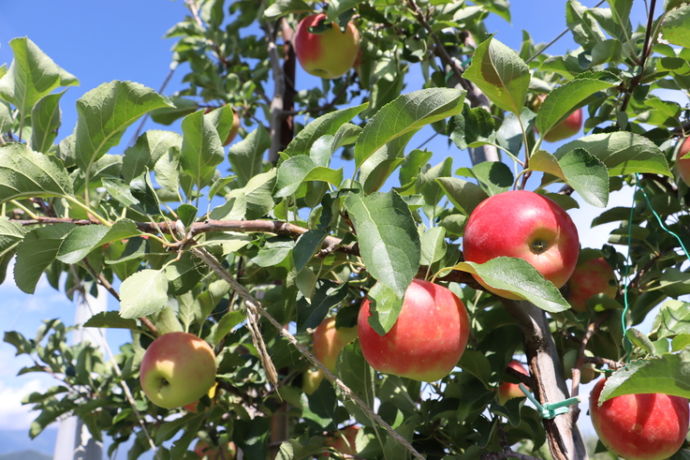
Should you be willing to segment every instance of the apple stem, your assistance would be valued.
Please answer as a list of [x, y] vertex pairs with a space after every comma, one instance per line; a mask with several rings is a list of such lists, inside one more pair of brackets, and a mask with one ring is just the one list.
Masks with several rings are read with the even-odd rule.
[[289, 332], [267, 311], [263, 308], [262, 304], [223, 267], [214, 256], [205, 249], [200, 247], [194, 247], [190, 251], [208, 266], [222, 279], [229, 283], [234, 291], [243, 299], [245, 303], [266, 319], [277, 329], [281, 336], [294, 346], [300, 354], [323, 372], [325, 377], [366, 414], [369, 418], [380, 426], [415, 458], [421, 460], [425, 458], [413, 447], [411, 443], [397, 432], [365, 403], [359, 396], [336, 376], [304, 346]]

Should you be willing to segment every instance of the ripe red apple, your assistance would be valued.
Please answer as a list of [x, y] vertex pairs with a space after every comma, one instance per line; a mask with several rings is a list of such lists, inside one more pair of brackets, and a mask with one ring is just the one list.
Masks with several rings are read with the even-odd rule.
[[687, 399], [663, 394], [633, 394], [618, 396], [608, 400], [599, 407], [598, 400], [606, 379], [600, 379], [590, 394], [590, 412], [593, 425], [601, 441], [610, 451], [629, 460], [659, 460], [668, 458], [680, 448], [688, 432], [689, 408]]
[[583, 124], [583, 112], [582, 108], [578, 108], [564, 119], [549, 130], [544, 136], [544, 140], [550, 142], [554, 142], [568, 138], [579, 132]]
[[[333, 436], [328, 438], [325, 444], [333, 449], [335, 452], [349, 457], [357, 455], [356, 441], [357, 435], [359, 431], [359, 427], [352, 425], [336, 432]], [[329, 451], [323, 453], [325, 458], [332, 458], [330, 449]], [[341, 458], [339, 455], [337, 458]]]
[[168, 409], [183, 406], [194, 402], [208, 392], [215, 382], [216, 370], [215, 354], [211, 348], [206, 342], [195, 335], [183, 332], [172, 332], [160, 336], [146, 349], [140, 368], [140, 383], [145, 394], [155, 405]]
[[382, 372], [422, 381], [435, 381], [449, 374], [460, 358], [465, 349], [470, 331], [468, 316], [463, 302], [447, 288], [422, 280], [413, 280], [406, 290], [402, 307], [397, 321], [387, 334], [381, 336], [369, 325], [370, 307], [370, 299], [365, 299], [358, 314], [358, 333], [361, 347], [364, 357], [372, 367]]
[[690, 157], [686, 158], [681, 158], [690, 151], [690, 137], [686, 137], [682, 143], [679, 149], [677, 154], [676, 165], [677, 170], [681, 178], [686, 185], [690, 186]]
[[[519, 387], [519, 383], [503, 382], [498, 386], [498, 399], [500, 404], [504, 405], [509, 399], [525, 397], [525, 395]], [[512, 360], [506, 365], [509, 367], [525, 375], [529, 376], [529, 373], [525, 367], [517, 360]]]
[[352, 67], [356, 60], [359, 52], [359, 33], [353, 23], [348, 23], [343, 33], [335, 22], [325, 26], [326, 30], [318, 33], [308, 31], [312, 27], [319, 27], [328, 19], [324, 13], [309, 15], [301, 20], [297, 28], [293, 42], [296, 55], [301, 65], [306, 72], [319, 77], [329, 79], [337, 78], [347, 72]]
[[[464, 259], [470, 262], [483, 263], [496, 257], [505, 256], [520, 258], [528, 262], [540, 272], [544, 278], [551, 281], [559, 288], [565, 284], [571, 275], [577, 262], [579, 251], [579, 241], [577, 229], [568, 214], [553, 201], [539, 194], [529, 191], [508, 191], [490, 197], [481, 202], [472, 212], [465, 227], [463, 242]], [[515, 294], [489, 287], [479, 277], [475, 276], [478, 282], [494, 294], [511, 299], [520, 299]]]
[[330, 317], [323, 320], [314, 332], [313, 339], [313, 350], [315, 357], [325, 365], [330, 370], [335, 370], [338, 357], [344, 347], [351, 342], [357, 337], [357, 327], [340, 328], [336, 328], [336, 317]]
[[574, 310], [582, 312], [586, 311], [587, 307], [587, 300], [591, 297], [597, 294], [603, 294], [608, 297], [615, 298], [617, 291], [617, 283], [615, 275], [611, 266], [603, 257], [597, 257], [595, 252], [584, 250], [581, 254], [579, 261], [573, 273], [568, 282], [568, 299]]
[[201, 440], [196, 443], [194, 451], [199, 457], [209, 460], [232, 460], [236, 458], [237, 450], [235, 443], [231, 441], [224, 446], [222, 452], [220, 447], [212, 447], [206, 442]]

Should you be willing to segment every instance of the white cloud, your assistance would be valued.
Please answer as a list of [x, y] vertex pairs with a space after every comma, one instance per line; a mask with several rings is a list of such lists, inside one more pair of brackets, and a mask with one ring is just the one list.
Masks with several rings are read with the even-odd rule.
[[13, 387], [9, 387], [0, 382], [0, 429], [7, 430], [27, 430], [37, 414], [31, 411], [29, 406], [21, 404], [22, 399], [32, 392], [39, 392], [44, 391], [49, 387], [46, 383], [38, 379], [33, 379], [28, 381], [22, 386], [17, 388]]

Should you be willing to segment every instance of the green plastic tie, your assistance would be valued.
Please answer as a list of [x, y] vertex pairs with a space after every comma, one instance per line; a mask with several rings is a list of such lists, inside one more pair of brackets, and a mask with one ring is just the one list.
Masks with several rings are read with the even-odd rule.
[[630, 282], [629, 272], [631, 264], [632, 226], [635, 206], [635, 197], [638, 191], [641, 191], [647, 205], [660, 227], [667, 233], [674, 237], [680, 245], [686, 257], [690, 260], [690, 253], [679, 235], [668, 228], [659, 214], [654, 208], [649, 197], [644, 188], [640, 186], [640, 176], [635, 173], [635, 189], [633, 195], [633, 202], [631, 206], [628, 224], [628, 236], [627, 241], [628, 249], [626, 269], [624, 276], [626, 280], [624, 288], [624, 308], [621, 314], [621, 323], [623, 332], [625, 355], [624, 361], [628, 363], [632, 349], [632, 343], [628, 337], [627, 332], [629, 328], [627, 321], [627, 316], [630, 306], [628, 298], [628, 293]]
[[524, 384], [520, 383], [519, 388], [525, 395], [536, 407], [538, 411], [544, 419], [552, 419], [559, 415], [566, 414], [569, 410], [568, 406], [577, 404], [581, 401], [579, 397], [572, 397], [556, 403], [541, 404], [532, 393]]

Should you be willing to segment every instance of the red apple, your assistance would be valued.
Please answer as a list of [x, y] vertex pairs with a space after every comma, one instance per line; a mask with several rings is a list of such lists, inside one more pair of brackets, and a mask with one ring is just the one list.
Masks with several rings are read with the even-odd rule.
[[[357, 435], [359, 431], [359, 427], [353, 425], [338, 431], [333, 436], [328, 438], [325, 444], [333, 449], [324, 453], [324, 458], [335, 458], [331, 456], [331, 452], [333, 452], [344, 455], [348, 458], [357, 454], [356, 441]], [[340, 455], [336, 458], [342, 458]]]
[[587, 300], [591, 297], [597, 294], [603, 294], [608, 297], [615, 298], [617, 291], [617, 283], [615, 275], [611, 266], [603, 257], [596, 257], [596, 253], [591, 251], [583, 251], [573, 273], [568, 282], [568, 299], [574, 310], [582, 312], [586, 311], [587, 307]]
[[344, 74], [352, 67], [356, 60], [359, 52], [359, 33], [353, 23], [349, 22], [343, 33], [338, 24], [332, 22], [325, 25], [326, 30], [322, 32], [309, 32], [311, 27], [323, 27], [322, 23], [328, 20], [325, 14], [320, 13], [308, 16], [301, 20], [297, 28], [293, 42], [296, 55], [301, 65], [306, 72], [319, 77], [329, 79], [336, 78]]
[[140, 383], [145, 394], [156, 405], [168, 409], [183, 406], [194, 402], [208, 392], [215, 382], [216, 370], [215, 354], [211, 348], [206, 342], [195, 335], [183, 332], [172, 332], [160, 336], [153, 342], [149, 346], [144, 354], [140, 369]]
[[686, 158], [681, 158], [690, 151], [690, 137], [686, 137], [682, 143], [678, 151], [676, 159], [676, 167], [679, 174], [681, 178], [686, 185], [690, 186], [690, 157]]
[[224, 446], [222, 452], [220, 447], [212, 447], [207, 442], [199, 440], [196, 445], [194, 451], [199, 457], [209, 460], [232, 460], [236, 458], [237, 450], [235, 443], [231, 441]]
[[[539, 194], [529, 191], [508, 191], [490, 197], [481, 202], [472, 212], [465, 227], [463, 242], [464, 260], [471, 262], [482, 263], [500, 256], [521, 258], [531, 264], [546, 279], [551, 281], [559, 288], [565, 284], [571, 275], [576, 265], [579, 252], [579, 240], [577, 230], [569, 215], [553, 201]], [[511, 299], [520, 299], [515, 295], [506, 291], [489, 287], [479, 277], [475, 276], [478, 282], [494, 294]]]
[[313, 339], [313, 350], [315, 357], [325, 365], [330, 370], [335, 370], [338, 357], [343, 348], [357, 337], [357, 331], [356, 327], [340, 328], [336, 328], [336, 321], [335, 317], [330, 317], [323, 320], [314, 332]]
[[551, 142], [559, 141], [570, 137], [579, 132], [583, 124], [583, 112], [582, 108], [578, 108], [564, 119], [549, 130], [544, 136], [544, 140]]
[[[500, 404], [504, 405], [509, 399], [525, 397], [525, 395], [519, 387], [519, 383], [503, 382], [498, 386], [498, 399]], [[529, 377], [529, 373], [523, 365], [518, 360], [512, 360], [506, 365], [509, 367]]]
[[370, 300], [365, 298], [358, 315], [358, 333], [361, 347], [364, 357], [372, 367], [382, 372], [422, 381], [435, 381], [449, 374], [457, 363], [465, 349], [470, 331], [468, 316], [463, 302], [447, 288], [422, 280], [413, 280], [406, 290], [402, 307], [397, 321], [387, 334], [380, 336], [370, 325], [368, 321], [370, 314]]
[[606, 401], [599, 407], [598, 402], [599, 396], [607, 379], [600, 379], [590, 394], [590, 413], [593, 425], [602, 443], [612, 452], [629, 460], [659, 460], [668, 458], [680, 448], [688, 432], [689, 409], [688, 400], [684, 398], [657, 393], [653, 394], [633, 394], [618, 396]]

